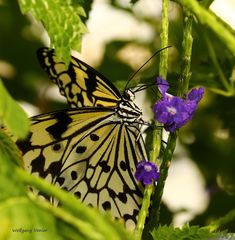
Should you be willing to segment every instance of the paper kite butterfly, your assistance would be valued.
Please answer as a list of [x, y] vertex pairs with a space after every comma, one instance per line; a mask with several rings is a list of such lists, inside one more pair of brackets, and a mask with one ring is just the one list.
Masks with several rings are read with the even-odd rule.
[[53, 112], [33, 117], [31, 131], [27, 140], [18, 144], [23, 153], [24, 162], [27, 170], [76, 195], [86, 204], [96, 207], [102, 211], [107, 210], [116, 218], [123, 218], [127, 227], [135, 226], [139, 209], [142, 201], [143, 187], [135, 180], [134, 175], [137, 163], [142, 160], [147, 159], [144, 143], [140, 130], [142, 123], [142, 111], [134, 104], [134, 93], [130, 90], [125, 90], [122, 96], [113, 84], [102, 75], [84, 62], [72, 57], [68, 68], [61, 62], [56, 60], [54, 51], [47, 48], [38, 49], [38, 57], [41, 65], [51, 78], [58, 86], [62, 95], [67, 99], [70, 109]]

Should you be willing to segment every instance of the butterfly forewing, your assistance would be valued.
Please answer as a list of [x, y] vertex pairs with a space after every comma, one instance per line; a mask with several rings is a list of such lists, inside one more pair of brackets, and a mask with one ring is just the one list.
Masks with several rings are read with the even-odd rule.
[[68, 67], [62, 62], [57, 60], [53, 48], [51, 51], [47, 48], [42, 48], [38, 50], [38, 57], [41, 65], [49, 75], [53, 81], [58, 85], [61, 94], [66, 97], [68, 104], [73, 108], [79, 107], [98, 106], [114, 107], [117, 105], [117, 101], [121, 99], [121, 95], [114, 85], [109, 81], [101, 74], [82, 61], [73, 57], [72, 56], [71, 61]]

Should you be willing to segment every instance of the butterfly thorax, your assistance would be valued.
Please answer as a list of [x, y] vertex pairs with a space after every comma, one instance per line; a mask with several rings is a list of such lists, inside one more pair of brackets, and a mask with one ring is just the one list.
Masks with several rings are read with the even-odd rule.
[[142, 122], [142, 112], [140, 108], [134, 103], [135, 96], [133, 92], [132, 91], [128, 89], [129, 90], [125, 90], [123, 95], [120, 101], [116, 110], [117, 113], [121, 119], [125, 122], [131, 123], [135, 122], [138, 123]]

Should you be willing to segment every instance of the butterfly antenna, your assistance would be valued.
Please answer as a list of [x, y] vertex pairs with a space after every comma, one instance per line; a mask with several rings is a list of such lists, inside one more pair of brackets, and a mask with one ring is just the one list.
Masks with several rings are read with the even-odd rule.
[[148, 88], [149, 87], [156, 85], [156, 84], [154, 81], [153, 83], [142, 85], [138, 87], [138, 88], [134, 90], [135, 93], [141, 91], [142, 91]]
[[167, 46], [155, 52], [142, 66], [135, 72], [134, 73], [129, 79], [127, 83], [126, 84], [125, 89], [127, 89], [127, 87], [130, 82], [137, 74], [152, 58], [162, 51], [166, 49], [171, 47], [172, 46]]

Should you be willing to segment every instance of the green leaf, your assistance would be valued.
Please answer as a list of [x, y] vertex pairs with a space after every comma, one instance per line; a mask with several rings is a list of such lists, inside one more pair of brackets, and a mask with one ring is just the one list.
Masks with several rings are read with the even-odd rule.
[[[46, 181], [31, 175], [28, 173], [19, 169], [17, 172], [18, 177], [23, 180], [24, 184], [30, 185], [39, 190], [40, 192], [50, 196], [54, 196], [60, 203], [61, 208], [56, 208], [43, 202], [43, 206], [48, 209], [51, 213], [55, 215], [65, 222], [70, 224], [66, 227], [73, 227], [73, 231], [78, 232], [82, 235], [87, 237], [86, 238], [87, 239], [133, 239], [131, 235], [127, 232], [121, 224], [114, 222], [108, 214], [102, 214], [96, 209], [85, 206], [80, 200], [76, 198], [70, 193], [64, 191], [55, 186], [50, 184]], [[61, 225], [66, 228], [64, 224]]]
[[22, 0], [19, 0], [19, 2], [22, 13], [31, 12], [38, 20], [42, 21], [49, 35], [51, 42], [51, 46], [55, 48], [58, 58], [62, 59], [68, 64], [70, 57], [70, 50], [73, 49], [80, 51], [81, 47], [81, 39], [83, 34], [87, 31], [86, 27], [80, 18], [86, 16], [85, 12], [82, 6], [77, 3], [73, 5], [73, 1], [67, 0], [51, 0], [45, 1], [41, 0], [37, 1], [31, 0], [26, 1]]
[[0, 78], [0, 100], [1, 98], [0, 105], [0, 119], [5, 127], [17, 138], [24, 138], [28, 132], [29, 131], [30, 123], [28, 119], [26, 114], [20, 106], [14, 101], [5, 88]]
[[29, 198], [25, 197], [12, 198], [0, 204], [0, 222], [4, 223], [4, 225], [1, 225], [1, 229], [4, 233], [3, 237], [0, 234], [0, 240], [9, 240], [13, 239], [30, 240], [43, 239], [47, 240], [52, 239], [56, 239], [60, 240], [63, 239], [60, 234], [56, 226], [56, 218], [43, 209], [38, 208]]
[[216, 236], [215, 235], [214, 233], [209, 232], [209, 230], [201, 228], [197, 227], [199, 226], [195, 226], [189, 227], [191, 226], [185, 226], [182, 228], [174, 228], [171, 226], [161, 226], [157, 229], [153, 229], [155, 230], [152, 232], [153, 239], [156, 240], [160, 240], [158, 239], [165, 240], [206, 240], [211, 239]]
[[0, 202], [7, 199], [11, 197], [25, 196], [25, 188], [24, 184], [20, 182], [15, 173], [15, 171], [16, 167], [22, 165], [20, 153], [18, 149], [11, 139], [3, 132], [0, 129], [0, 193], [1, 191], [0, 198]]
[[[21, 159], [20, 153], [16, 146], [8, 136], [4, 132], [0, 131], [0, 193], [0, 221], [1, 227], [0, 240], [22, 239], [23, 240], [30, 239], [28, 240], [38, 239], [38, 231], [35, 229], [41, 230], [46, 229], [49, 231], [40, 232], [42, 239], [61, 239], [58, 234], [55, 233], [54, 217], [49, 214], [44, 210], [38, 209], [32, 201], [27, 197], [27, 188], [16, 173], [16, 169], [20, 167]], [[28, 232], [23, 233], [24, 230]]]

